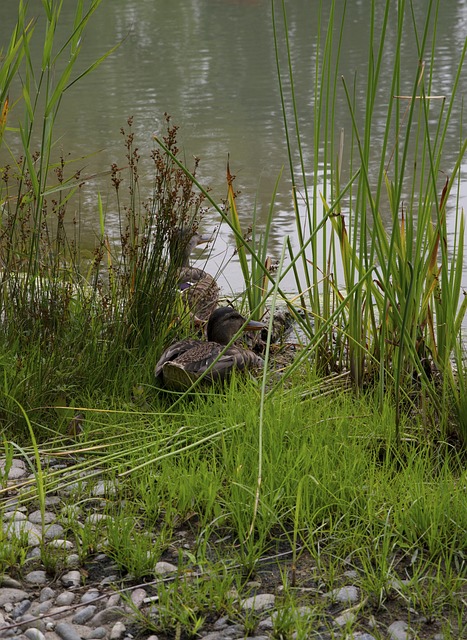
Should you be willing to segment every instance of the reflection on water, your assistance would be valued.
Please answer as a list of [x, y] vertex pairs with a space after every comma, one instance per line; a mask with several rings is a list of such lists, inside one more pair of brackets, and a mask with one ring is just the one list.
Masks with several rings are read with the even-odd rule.
[[[276, 200], [271, 252], [278, 257], [284, 237], [289, 233], [296, 244], [294, 215], [275, 58], [270, 0], [187, 0], [182, 3], [163, 0], [105, 0], [89, 24], [82, 46], [81, 70], [118, 42], [123, 44], [101, 67], [75, 86], [65, 95], [56, 131], [60, 146], [73, 157], [90, 156], [80, 162], [85, 175], [107, 170], [112, 162], [124, 164], [123, 139], [119, 132], [129, 116], [133, 115], [140, 153], [148, 158], [152, 143], [151, 132], [163, 132], [164, 112], [170, 113], [175, 123], [180, 125], [179, 140], [189, 158], [192, 154], [201, 157], [200, 174], [201, 182], [212, 187], [213, 196], [220, 201], [226, 195], [225, 170], [228, 155], [240, 194], [238, 205], [247, 226], [255, 206], [259, 219], [265, 219], [277, 178], [285, 165]], [[297, 0], [286, 5], [300, 127], [309, 176], [313, 172], [313, 98], [318, 31], [319, 0]], [[343, 33], [339, 73], [351, 87], [356, 81], [357, 114], [363, 114], [369, 53], [367, 0], [347, 2], [346, 27]], [[458, 52], [463, 48], [467, 29], [467, 0], [443, 0], [437, 32], [438, 43], [432, 94], [450, 94], [457, 68]], [[376, 105], [374, 146], [375, 166], [379, 163], [377, 134], [383, 135], [384, 119], [378, 127], [378, 109], [385, 111], [390, 90], [392, 53], [396, 45], [397, 14], [393, 6], [388, 22], [388, 48], [382, 60], [380, 103]], [[111, 195], [107, 177], [91, 181], [84, 189], [82, 203], [91, 241], [97, 216], [96, 191]], [[400, 45], [405, 74], [400, 84], [409, 91], [418, 66], [415, 38], [408, 33]], [[335, 126], [350, 138], [351, 124], [342, 89], [339, 85], [334, 117]], [[221, 228], [213, 271], [234, 253], [229, 229]], [[449, 172], [461, 135], [456, 116], [446, 142], [445, 170]], [[9, 1], [1, 12], [0, 41], [5, 44], [15, 19], [15, 3]], [[235, 256], [224, 269], [224, 287], [241, 288]], [[74, 3], [64, 3], [62, 26], [68, 31], [73, 21]], [[467, 82], [465, 70], [460, 79], [459, 100], [454, 112], [459, 117], [462, 96], [466, 96]], [[425, 0], [414, 1], [417, 17], [423, 21], [426, 9]], [[335, 39], [336, 45], [344, 1], [337, 2]], [[30, 15], [42, 15], [40, 0], [30, 0]], [[141, 187], [150, 191], [150, 160], [143, 166], [148, 173]], [[322, 24], [326, 23], [330, 3], [323, 2]], [[214, 218], [205, 222], [212, 229], [219, 221]], [[383, 3], [376, 3], [382, 19]], [[40, 45], [40, 37], [32, 42]], [[109, 198], [109, 214], [113, 205]], [[461, 198], [467, 201], [465, 190]]]

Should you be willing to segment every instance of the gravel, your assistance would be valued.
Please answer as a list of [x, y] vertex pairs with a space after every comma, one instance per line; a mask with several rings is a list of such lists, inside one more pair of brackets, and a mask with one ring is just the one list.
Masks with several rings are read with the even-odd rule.
[[[22, 535], [30, 547], [24, 573], [19, 576], [17, 570], [0, 577], [0, 637], [20, 640], [132, 640], [137, 637], [147, 640], [165, 640], [175, 635], [156, 635], [151, 631], [135, 624], [135, 611], [139, 611], [150, 619], [158, 607], [157, 580], [171, 580], [177, 575], [178, 567], [167, 559], [156, 563], [152, 582], [120, 589], [122, 577], [110, 558], [101, 553], [92, 558], [100, 567], [100, 574], [88, 580], [89, 566], [81, 564], [74, 541], [63, 534], [67, 531], [64, 505], [70, 500], [70, 485], [57, 495], [47, 496], [48, 509], [45, 514], [45, 536], [42, 538], [42, 515], [32, 505], [30, 510], [14, 500], [18, 497], [17, 481], [28, 477], [29, 469], [21, 459], [14, 459], [9, 470], [11, 489], [8, 494], [8, 507], [3, 514], [2, 527], [8, 538]], [[327, 589], [323, 584], [297, 592], [305, 606], [296, 606], [291, 613], [292, 621], [314, 616], [317, 606], [323, 613], [322, 623], [314, 628], [312, 640], [330, 640], [336, 638], [351, 640], [413, 640], [422, 639], [443, 640], [441, 624], [425, 623], [406, 607], [394, 608], [393, 618], [387, 609], [374, 612], [366, 606], [367, 598], [361, 591], [358, 572], [353, 570], [345, 573]], [[215, 640], [245, 638], [252, 640], [268, 640], [273, 637], [275, 626], [284, 610], [282, 595], [283, 573], [281, 569], [274, 580], [255, 576], [255, 582], [247, 583], [249, 597], [238, 597], [238, 614], [234, 620], [224, 615], [209, 620], [198, 630], [198, 640]], [[66, 570], [60, 576], [49, 576], [40, 559], [44, 545], [61, 552]], [[116, 486], [96, 479], [93, 496], [114, 495]], [[80, 518], [89, 525], [101, 526], [107, 515], [83, 513]], [[74, 518], [79, 516], [73, 505], [68, 505]], [[5, 470], [5, 462], [0, 457], [0, 470]], [[311, 564], [301, 572], [313, 571]]]

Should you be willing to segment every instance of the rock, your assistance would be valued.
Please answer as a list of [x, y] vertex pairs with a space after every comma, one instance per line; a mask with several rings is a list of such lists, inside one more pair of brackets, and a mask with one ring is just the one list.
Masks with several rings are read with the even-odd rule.
[[141, 608], [142, 605], [147, 595], [146, 591], [142, 588], [138, 588], [131, 592], [131, 601], [134, 606], [138, 609]]
[[97, 613], [90, 621], [89, 626], [93, 627], [102, 626], [116, 621], [125, 616], [125, 613], [123, 609], [119, 607], [111, 607], [103, 610]]
[[391, 640], [410, 640], [411, 636], [409, 632], [409, 628], [406, 622], [400, 620], [392, 623], [388, 628], [388, 634]]
[[355, 612], [349, 611], [345, 611], [334, 619], [334, 624], [340, 627], [347, 626], [345, 625], [351, 624], [355, 621], [356, 617], [356, 616]]
[[346, 586], [341, 588], [333, 590], [324, 594], [324, 597], [327, 597], [331, 599], [335, 602], [338, 602], [346, 604], [353, 604], [359, 602], [359, 591], [357, 587], [353, 586]]
[[72, 625], [63, 622], [57, 624], [55, 628], [55, 632], [64, 640], [82, 640], [81, 636], [75, 630]]
[[[28, 520], [33, 524], [42, 525], [42, 515], [40, 510], [37, 510], [29, 514]], [[56, 515], [52, 512], [44, 511], [44, 524], [50, 524], [56, 520]]]
[[92, 602], [100, 597], [101, 593], [100, 595], [100, 591], [94, 588], [90, 588], [87, 592], [83, 594], [80, 600], [80, 602], [84, 603], [88, 603]]
[[37, 619], [37, 617], [29, 614], [26, 614], [17, 620], [18, 623], [21, 623], [21, 629], [35, 628], [45, 633], [45, 622], [41, 619]]
[[126, 630], [126, 628], [124, 624], [120, 621], [119, 621], [114, 624], [112, 628], [109, 636], [110, 640], [119, 640], [124, 634]]
[[241, 608], [245, 610], [251, 610], [260, 611], [274, 607], [275, 600], [275, 596], [272, 594], [259, 594], [254, 596], [253, 596], [246, 599], [241, 602]]
[[[19, 459], [14, 458], [11, 460], [11, 464], [8, 470], [8, 474], [7, 476], [8, 480], [16, 480], [25, 477], [27, 474], [27, 467], [24, 461]], [[5, 459], [0, 459], [0, 474], [3, 476], [7, 467]]]
[[177, 567], [174, 565], [170, 563], [162, 561], [158, 562], [157, 562], [154, 568], [154, 573], [161, 576], [164, 575], [171, 573], [177, 572]]
[[29, 609], [31, 606], [31, 602], [29, 599], [25, 599], [18, 604], [11, 613], [11, 617], [15, 620], [19, 618], [25, 614]]
[[90, 493], [95, 497], [114, 495], [116, 491], [117, 486], [115, 482], [102, 481], [98, 481]]
[[108, 520], [108, 516], [104, 514], [93, 513], [88, 516], [85, 520], [85, 524], [97, 525], [100, 523], [105, 522]]
[[61, 579], [62, 584], [66, 587], [76, 587], [80, 586], [81, 582], [81, 575], [79, 571], [73, 570], [63, 575]]
[[6, 532], [8, 539], [26, 537], [28, 546], [34, 546], [40, 544], [42, 537], [41, 531], [37, 526], [26, 520], [9, 522], [4, 529]]
[[77, 611], [77, 613], [72, 617], [72, 622], [76, 624], [84, 624], [94, 616], [96, 612], [97, 607], [93, 605], [89, 605]]
[[66, 561], [66, 565], [68, 568], [79, 567], [80, 565], [80, 559], [78, 555], [79, 554], [71, 554], [67, 557]]
[[37, 571], [32, 571], [28, 573], [25, 577], [25, 581], [29, 583], [35, 585], [42, 585], [46, 584], [47, 580], [47, 576], [45, 571], [41, 570], [35, 570]]
[[39, 598], [39, 601], [42, 602], [46, 601], [54, 597], [55, 596], [55, 592], [52, 588], [48, 587], [44, 587], [41, 591]]
[[19, 511], [20, 510], [16, 510], [14, 511], [8, 511], [3, 514], [3, 520], [6, 521], [25, 521], [27, 520], [27, 516], [26, 514]]
[[52, 540], [61, 536], [63, 536], [64, 530], [64, 529], [61, 525], [54, 523], [45, 528], [44, 536], [46, 540]]
[[39, 615], [43, 615], [46, 613], [48, 613], [53, 605], [53, 599], [49, 599], [38, 603], [34, 605], [31, 609], [31, 613], [36, 616]]
[[45, 637], [43, 633], [39, 630], [34, 628], [31, 628], [26, 630], [24, 635], [30, 640], [45, 640]]
[[73, 549], [73, 543], [70, 541], [57, 538], [50, 541], [48, 546], [52, 548], [56, 548], [60, 549], [69, 550]]
[[75, 598], [76, 597], [74, 593], [70, 592], [62, 592], [62, 593], [58, 595], [55, 602], [56, 606], [62, 607], [63, 606], [69, 606], [74, 602]]
[[0, 587], [6, 587], [20, 589], [22, 588], [22, 584], [18, 581], [14, 579], [7, 575], [0, 575]]
[[20, 589], [13, 588], [5, 587], [0, 589], [0, 606], [8, 604], [16, 603], [28, 599], [28, 593]]
[[121, 600], [121, 596], [119, 593], [115, 593], [108, 598], [106, 605], [107, 608], [112, 607], [114, 607], [120, 604]]

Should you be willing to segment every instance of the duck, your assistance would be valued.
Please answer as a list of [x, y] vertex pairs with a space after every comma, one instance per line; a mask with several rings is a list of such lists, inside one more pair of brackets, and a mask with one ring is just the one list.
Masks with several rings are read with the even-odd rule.
[[233, 344], [226, 348], [233, 338], [241, 330], [260, 330], [266, 327], [264, 323], [247, 319], [231, 306], [219, 307], [210, 315], [207, 325], [207, 341], [192, 339], [181, 340], [173, 344], [164, 351], [156, 365], [155, 372], [156, 379], [167, 389], [175, 391], [184, 391], [188, 388], [209, 369], [208, 373], [203, 377], [203, 382], [210, 384], [227, 379], [231, 374], [233, 370], [243, 371], [256, 368], [261, 368], [264, 364], [263, 359], [252, 351]]
[[170, 252], [172, 260], [179, 262], [180, 266], [178, 277], [178, 284], [183, 300], [193, 317], [196, 324], [205, 325], [213, 311], [218, 307], [219, 301], [220, 289], [214, 277], [201, 268], [190, 266], [190, 257], [194, 248], [198, 245], [210, 242], [211, 238], [186, 229], [179, 229], [174, 232], [170, 245]]

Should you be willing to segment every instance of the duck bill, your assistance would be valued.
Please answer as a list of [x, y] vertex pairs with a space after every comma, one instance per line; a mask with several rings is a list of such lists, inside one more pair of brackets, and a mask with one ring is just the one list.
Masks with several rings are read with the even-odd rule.
[[245, 325], [244, 330], [247, 331], [257, 331], [262, 329], [267, 328], [267, 324], [260, 322], [252, 320], [249, 320], [247, 324]]

